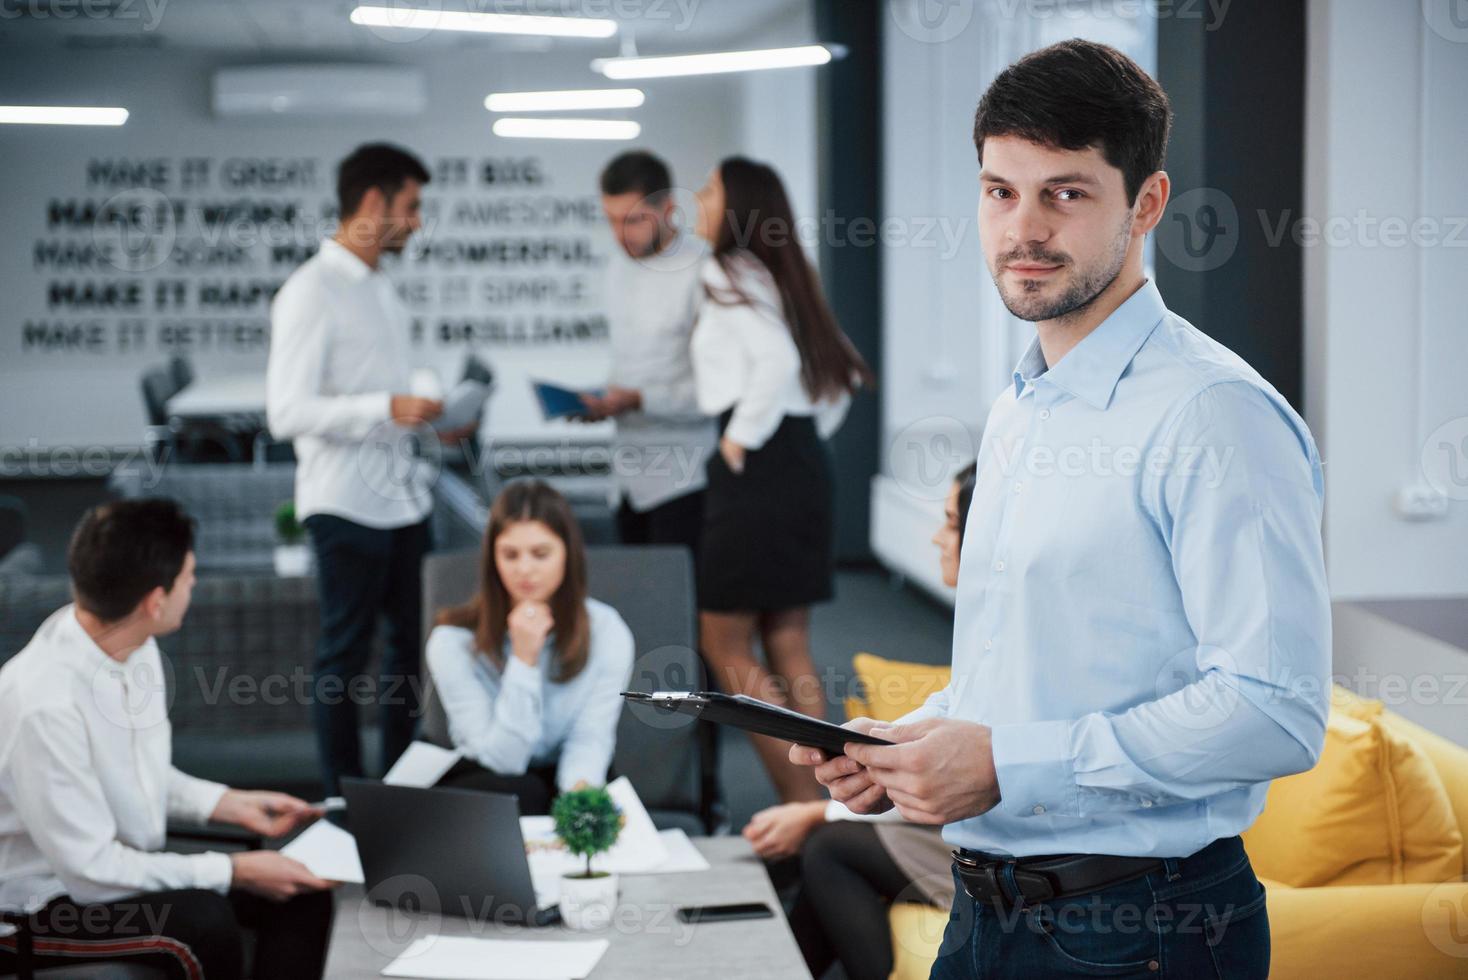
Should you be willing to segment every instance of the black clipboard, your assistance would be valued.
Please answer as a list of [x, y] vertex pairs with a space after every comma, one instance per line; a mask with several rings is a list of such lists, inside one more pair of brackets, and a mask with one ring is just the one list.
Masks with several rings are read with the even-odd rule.
[[750, 732], [821, 749], [831, 757], [844, 755], [844, 743], [853, 742], [880, 745], [894, 744], [886, 740], [803, 715], [786, 708], [746, 696], [699, 691], [695, 692], [623, 692], [622, 696], [631, 703], [648, 705], [660, 711], [676, 711], [713, 723], [728, 725]]

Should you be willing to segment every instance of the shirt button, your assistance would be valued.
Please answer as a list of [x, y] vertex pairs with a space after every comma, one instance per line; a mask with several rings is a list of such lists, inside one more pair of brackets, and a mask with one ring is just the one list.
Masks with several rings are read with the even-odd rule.
[[1040, 804], [1036, 804], [1032, 809], [1032, 813], [1035, 815], [1043, 815], [1045, 812], [1045, 807]]
[[987, 652], [987, 650], [992, 650], [993, 644], [992, 640], [986, 640], [984, 643], [984, 648]]
[[1016, 483], [1013, 488], [1013, 493], [1017, 494], [1021, 493], [1023, 485], [1022, 483]]
[[1141, 806], [1144, 808], [1149, 808], [1153, 806], [1153, 801], [1150, 799], [1143, 799], [1141, 802]]
[[1050, 411], [1047, 409], [1042, 409], [1039, 413], [1039, 418], [1042, 420], [1047, 420], [1050, 416]]
[[996, 562], [994, 568], [996, 572], [1000, 572], [1002, 573], [1005, 569], [1005, 562], [1001, 560]]

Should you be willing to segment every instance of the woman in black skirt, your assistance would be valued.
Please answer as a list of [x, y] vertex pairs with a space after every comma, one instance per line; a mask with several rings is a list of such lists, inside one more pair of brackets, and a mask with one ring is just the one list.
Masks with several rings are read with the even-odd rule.
[[[794, 218], [780, 178], [770, 167], [734, 156], [720, 163], [698, 194], [697, 232], [713, 246], [702, 273], [707, 296], [690, 340], [699, 407], [720, 419], [720, 449], [709, 461], [698, 569], [701, 646], [714, 683], [722, 690], [752, 695], [816, 717], [823, 716], [825, 700], [809, 652], [809, 606], [833, 597], [834, 555], [834, 478], [829, 450], [824, 442], [843, 420], [852, 392], [873, 380], [870, 369], [834, 320], [796, 236]], [[825, 795], [808, 771], [789, 764], [786, 748], [772, 739], [755, 736], [755, 744], [783, 801], [810, 800]], [[754, 656], [757, 635], [769, 668]]]

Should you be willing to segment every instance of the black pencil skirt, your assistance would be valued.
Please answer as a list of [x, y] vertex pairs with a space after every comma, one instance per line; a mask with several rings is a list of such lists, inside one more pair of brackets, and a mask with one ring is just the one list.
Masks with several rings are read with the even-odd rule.
[[[735, 474], [716, 450], [708, 461], [703, 523], [697, 570], [699, 608], [708, 611], [772, 611], [806, 606], [831, 599], [834, 594], [834, 476], [830, 449], [818, 434], [812, 417], [787, 415], [761, 449], [747, 452], [743, 473]], [[731, 412], [725, 412], [720, 420], [720, 432], [727, 425]]]

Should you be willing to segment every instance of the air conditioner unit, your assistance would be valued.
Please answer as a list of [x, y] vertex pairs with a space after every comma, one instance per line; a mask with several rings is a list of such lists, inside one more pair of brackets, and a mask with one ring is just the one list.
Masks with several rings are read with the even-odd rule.
[[213, 74], [212, 105], [216, 117], [298, 117], [403, 116], [421, 113], [427, 105], [426, 86], [422, 71], [411, 67], [359, 65], [286, 65], [225, 68]]

